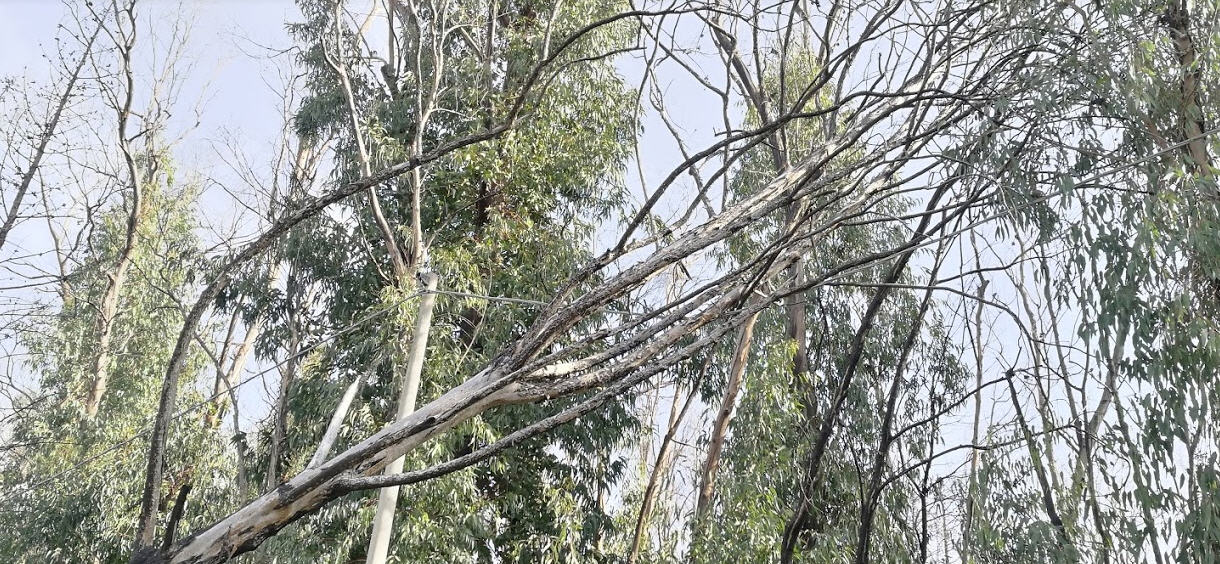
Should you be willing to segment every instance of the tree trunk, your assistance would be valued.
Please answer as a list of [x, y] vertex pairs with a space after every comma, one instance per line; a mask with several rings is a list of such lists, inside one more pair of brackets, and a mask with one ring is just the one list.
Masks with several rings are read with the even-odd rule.
[[[637, 560], [639, 552], [655, 501], [662, 476], [668, 472], [672, 459], [670, 451], [675, 436], [687, 411], [698, 393], [697, 383], [692, 388], [681, 408], [678, 408], [678, 390], [675, 389], [670, 418], [667, 431], [660, 444], [654, 465], [644, 492], [627, 560], [628, 564], [632, 564]], [[707, 369], [706, 362], [703, 371]]]
[[[120, 107], [115, 108], [118, 117], [117, 142], [127, 169], [131, 192], [125, 238], [114, 263], [106, 274], [107, 282], [99, 308], [95, 327], [97, 334], [96, 354], [91, 365], [91, 382], [85, 399], [84, 410], [87, 419], [93, 419], [96, 415], [108, 385], [111, 356], [110, 349], [118, 303], [132, 259], [144, 210], [143, 185], [145, 178], [152, 178], [155, 174], [143, 175], [140, 171], [129, 143], [128, 134], [134, 96], [134, 79], [131, 58], [135, 40], [133, 7], [129, 5], [125, 11], [132, 28], [129, 33], [120, 29], [115, 37], [121, 62], [124, 93]], [[152, 137], [150, 132], [147, 137], [151, 154]]]
[[[324, 462], [332, 449], [355, 396], [365, 380], [366, 372], [361, 372], [357, 377], [345, 390], [333, 414], [315, 452], [306, 468], [313, 468]], [[368, 372], [374, 372], [371, 368]]]
[[291, 329], [289, 348], [281, 375], [276, 402], [272, 415], [272, 433], [270, 438], [268, 459], [263, 491], [270, 491], [280, 483], [279, 474], [279, 462], [282, 455], [283, 445], [286, 434], [288, 393], [296, 374], [301, 347], [301, 338], [296, 316], [290, 313], [289, 318]]

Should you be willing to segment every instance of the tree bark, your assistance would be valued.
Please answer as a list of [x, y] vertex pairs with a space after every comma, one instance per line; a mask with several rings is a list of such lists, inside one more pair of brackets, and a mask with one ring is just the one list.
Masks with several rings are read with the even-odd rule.
[[[1163, 19], [1169, 30], [1182, 72], [1179, 113], [1184, 143], [1183, 151], [1189, 159], [1188, 168], [1201, 177], [1210, 179], [1213, 174], [1211, 158], [1207, 148], [1208, 140], [1203, 134], [1207, 130], [1199, 97], [1202, 74], [1202, 69], [1197, 60], [1197, 52], [1190, 28], [1191, 21], [1187, 0], [1170, 0]], [[1215, 186], [1211, 195], [1215, 196]]]
[[[988, 285], [989, 281], [983, 278], [976, 292], [977, 301], [975, 315], [974, 351], [975, 359], [975, 389], [980, 391], [974, 395], [974, 403], [971, 444], [979, 444], [982, 403], [983, 368], [982, 317], [984, 306], [985, 291]], [[973, 449], [971, 455], [967, 493], [965, 517], [963, 527], [962, 547], [974, 546], [964, 538], [973, 530], [973, 523], [977, 505], [977, 479], [978, 469], [981, 462], [982, 451], [978, 449]], [[978, 246], [975, 242], [976, 267], [981, 268], [978, 262]]]
[[[366, 372], [361, 372], [357, 377], [345, 390], [333, 414], [313, 456], [306, 468], [313, 468], [324, 462], [329, 455], [337, 439], [338, 434], [346, 417], [355, 396], [365, 380]], [[373, 372], [372, 368], [367, 372]]]
[[272, 413], [272, 432], [269, 441], [269, 449], [266, 473], [264, 477], [263, 491], [268, 491], [276, 487], [280, 482], [279, 475], [280, 471], [279, 464], [283, 449], [283, 443], [286, 437], [288, 397], [292, 383], [296, 376], [301, 348], [301, 335], [294, 315], [290, 314], [289, 318], [290, 328], [290, 341], [283, 369], [281, 370], [278, 391]]

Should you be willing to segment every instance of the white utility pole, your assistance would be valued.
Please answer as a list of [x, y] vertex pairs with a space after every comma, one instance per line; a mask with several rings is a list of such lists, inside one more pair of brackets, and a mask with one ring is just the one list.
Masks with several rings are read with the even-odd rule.
[[[421, 277], [425, 287], [417, 316], [411, 348], [408, 355], [407, 368], [400, 393], [395, 421], [402, 420], [414, 411], [436, 297], [437, 277], [434, 273], [423, 273]], [[381, 489], [375, 514], [366, 562], [368, 564], [384, 564], [387, 557], [394, 516], [400, 486], [390, 486]], [[387, 475], [401, 473], [405, 460], [401, 457], [391, 462], [382, 472]]]

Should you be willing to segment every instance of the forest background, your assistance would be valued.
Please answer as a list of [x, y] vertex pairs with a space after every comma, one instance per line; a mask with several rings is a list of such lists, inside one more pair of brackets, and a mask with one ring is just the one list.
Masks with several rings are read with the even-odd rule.
[[174, 3], [113, 1], [4, 4], [0, 229], [0, 437], [0, 552], [26, 562], [416, 561], [467, 562], [1213, 561], [1220, 550], [1220, 481], [1216, 429], [1220, 276], [1213, 92], [1220, 6], [1183, 0], [1093, 2], [884, 0], [630, 3], [602, 0], [411, 0]]

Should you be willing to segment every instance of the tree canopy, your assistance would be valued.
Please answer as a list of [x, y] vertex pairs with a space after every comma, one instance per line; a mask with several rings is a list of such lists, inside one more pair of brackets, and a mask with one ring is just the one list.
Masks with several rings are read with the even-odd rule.
[[[268, 37], [220, 36], [261, 72], [259, 84], [204, 80], [209, 53], [193, 38], [190, 11], [243, 10], [238, 4], [179, 6], [134, 0], [64, 2], [42, 59], [0, 82], [4, 140], [0, 173], [0, 348], [7, 367], [0, 389], [0, 552], [18, 562], [745, 562], [1212, 562], [1220, 558], [1220, 196], [1214, 163], [1220, 5], [1182, 0], [1047, 1], [781, 0], [626, 2], [619, 0], [297, 0]], [[269, 102], [254, 125], [225, 122], [233, 108], [207, 93]]]

